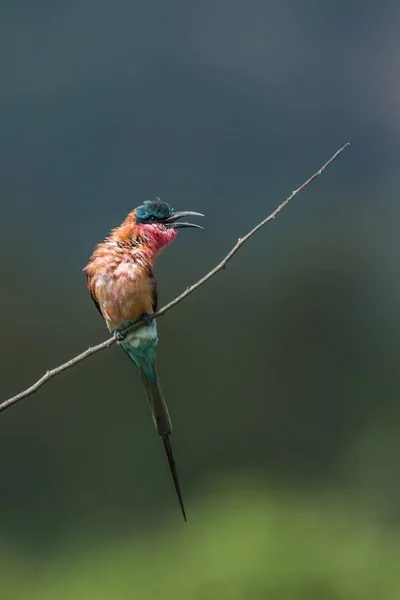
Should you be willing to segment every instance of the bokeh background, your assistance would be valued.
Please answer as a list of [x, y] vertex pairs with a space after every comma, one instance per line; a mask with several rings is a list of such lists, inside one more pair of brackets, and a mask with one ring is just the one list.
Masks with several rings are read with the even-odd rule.
[[204, 232], [185, 230], [156, 264], [162, 306], [210, 269], [238, 239], [317, 169], [347, 140], [352, 147], [316, 182], [242, 249], [226, 270], [160, 320], [159, 371], [175, 425], [173, 441], [190, 522], [182, 523], [163, 453], [150, 418], [139, 376], [117, 347], [104, 351], [51, 381], [37, 393], [0, 415], [0, 568], [2, 600], [88, 599], [165, 599], [392, 600], [400, 598], [400, 417], [399, 408], [400, 282], [398, 265], [400, 90], [400, 8], [398, 2], [259, 0], [30, 2], [2, 2], [0, 23], [1, 123], [0, 150], [1, 388], [2, 400], [28, 386], [44, 372], [108, 336], [87, 292], [82, 271], [94, 246], [138, 204], [157, 195], [177, 208], [205, 212]]

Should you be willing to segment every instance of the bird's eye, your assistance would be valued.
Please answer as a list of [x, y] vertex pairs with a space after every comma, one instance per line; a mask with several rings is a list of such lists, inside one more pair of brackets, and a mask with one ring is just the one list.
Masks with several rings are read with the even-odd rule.
[[153, 222], [155, 221], [155, 216], [153, 215], [149, 215], [148, 220], [148, 221]]

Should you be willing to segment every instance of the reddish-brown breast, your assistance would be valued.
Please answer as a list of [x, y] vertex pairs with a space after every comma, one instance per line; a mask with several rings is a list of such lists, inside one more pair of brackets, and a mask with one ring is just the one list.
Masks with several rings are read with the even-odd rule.
[[85, 268], [89, 292], [98, 307], [110, 330], [122, 327], [126, 323], [138, 320], [143, 313], [150, 313], [156, 310], [157, 296], [156, 282], [152, 272], [152, 267], [156, 252], [148, 236], [148, 232], [135, 224], [134, 210], [119, 228], [115, 229], [107, 239], [96, 247], [88, 264]]
[[177, 236], [177, 229], [169, 228], [161, 224], [136, 224], [136, 211], [131, 211], [120, 227], [114, 229], [106, 240], [97, 246], [85, 268], [89, 292], [105, 320], [110, 330], [120, 328], [126, 323], [138, 320], [145, 313], [150, 313], [156, 310], [157, 300], [157, 288], [152, 269], [157, 254]]

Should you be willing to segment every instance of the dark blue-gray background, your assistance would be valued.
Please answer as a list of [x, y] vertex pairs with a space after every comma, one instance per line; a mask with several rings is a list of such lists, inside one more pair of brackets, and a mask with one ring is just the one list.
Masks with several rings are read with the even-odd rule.
[[[0, 130], [1, 392], [4, 399], [28, 386], [44, 372], [108, 336], [86, 290], [83, 269], [94, 246], [138, 204], [157, 195], [177, 208], [205, 212], [204, 232], [184, 231], [156, 263], [160, 304], [164, 304], [209, 270], [248, 229], [268, 214], [347, 140], [352, 147], [319, 179], [241, 250], [226, 270], [159, 321], [159, 371], [175, 427], [173, 440], [190, 520], [200, 519], [202, 504], [227, 477], [229, 486], [245, 473], [257, 485], [286, 490], [295, 507], [298, 489], [311, 494], [341, 490], [367, 504], [390, 527], [397, 525], [400, 488], [398, 481], [399, 426], [398, 210], [400, 109], [399, 56], [400, 9], [395, 1], [306, 2], [250, 0], [115, 2], [3, 2], [0, 11]], [[3, 541], [29, 560], [59, 551], [66, 536], [97, 540], [135, 530], [152, 536], [162, 522], [181, 526], [161, 446], [154, 433], [140, 378], [115, 346], [54, 379], [37, 393], [0, 415], [0, 530]]]

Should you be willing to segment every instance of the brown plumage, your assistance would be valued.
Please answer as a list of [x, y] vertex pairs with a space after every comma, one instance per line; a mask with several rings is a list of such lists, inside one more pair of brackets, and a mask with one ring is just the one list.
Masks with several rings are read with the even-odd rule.
[[151, 313], [155, 311], [157, 306], [157, 285], [152, 270], [156, 256], [162, 249], [176, 237], [177, 233], [176, 229], [167, 229], [163, 224], [136, 224], [136, 210], [130, 212], [120, 227], [113, 229], [110, 235], [101, 243], [97, 245], [85, 269], [88, 288], [92, 298], [105, 320], [110, 331], [122, 328], [127, 323], [139, 320], [143, 313]]

